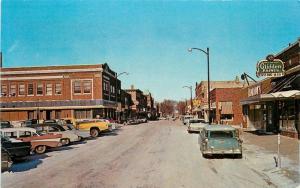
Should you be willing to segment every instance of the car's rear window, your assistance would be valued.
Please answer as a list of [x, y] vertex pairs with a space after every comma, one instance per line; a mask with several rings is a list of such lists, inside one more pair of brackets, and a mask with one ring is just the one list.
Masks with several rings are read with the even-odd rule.
[[210, 138], [230, 138], [234, 137], [234, 135], [233, 131], [210, 131]]

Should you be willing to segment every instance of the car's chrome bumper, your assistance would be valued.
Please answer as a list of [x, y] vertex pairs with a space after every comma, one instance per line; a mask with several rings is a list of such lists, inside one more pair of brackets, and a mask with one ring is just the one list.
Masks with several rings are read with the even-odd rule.
[[203, 150], [203, 154], [212, 154], [210, 155], [215, 154], [242, 154], [242, 150], [240, 149], [228, 149], [224, 150], [216, 149], [208, 149], [204, 151]]

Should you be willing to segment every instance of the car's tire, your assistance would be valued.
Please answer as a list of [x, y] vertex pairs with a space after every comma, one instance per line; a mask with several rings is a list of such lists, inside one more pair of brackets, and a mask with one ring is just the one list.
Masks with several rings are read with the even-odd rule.
[[41, 154], [45, 153], [46, 149], [46, 146], [44, 145], [40, 145], [35, 148], [35, 151], [37, 154]]
[[202, 154], [203, 158], [208, 158], [208, 155], [203, 153]]
[[70, 145], [71, 141], [70, 143], [70, 139], [66, 138], [68, 139], [64, 139], [65, 141], [65, 145]]
[[242, 154], [238, 154], [235, 156], [239, 159], [242, 159], [243, 157], [243, 155]]
[[92, 128], [90, 131], [90, 133], [91, 137], [95, 138], [99, 136], [99, 130], [95, 128]]
[[192, 131], [188, 130], [188, 133], [191, 134], [191, 132]]

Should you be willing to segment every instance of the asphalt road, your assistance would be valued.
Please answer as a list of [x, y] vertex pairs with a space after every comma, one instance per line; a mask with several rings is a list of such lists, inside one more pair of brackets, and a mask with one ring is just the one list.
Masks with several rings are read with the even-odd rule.
[[[246, 151], [244, 159], [222, 158], [206, 159], [202, 157], [197, 141], [198, 137], [197, 134], [188, 134], [185, 127], [178, 122], [164, 120], [160, 121], [137, 125], [125, 126], [113, 133], [102, 136], [96, 139], [53, 150], [43, 155], [30, 156], [30, 160], [13, 165], [13, 172], [9, 172], [2, 173], [2, 188], [25, 187], [67, 187], [134, 188], [177, 188], [181, 187], [192, 188], [207, 187], [211, 188], [216, 187], [240, 187], [280, 187], [273, 181], [274, 177], [270, 177], [256, 167], [254, 162], [249, 160], [249, 157]], [[280, 178], [275, 177], [279, 183]]]

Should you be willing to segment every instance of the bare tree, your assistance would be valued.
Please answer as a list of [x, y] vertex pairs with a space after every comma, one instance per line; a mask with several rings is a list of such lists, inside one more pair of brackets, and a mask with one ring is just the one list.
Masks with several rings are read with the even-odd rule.
[[170, 115], [174, 114], [175, 110], [175, 107], [177, 103], [176, 101], [165, 99], [164, 101], [160, 103], [160, 110], [162, 113], [162, 115]]
[[179, 114], [181, 115], [185, 115], [186, 109], [187, 106], [186, 101], [179, 101], [176, 106], [176, 110], [177, 109]]

